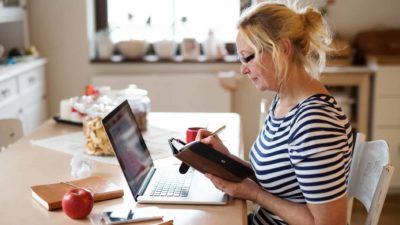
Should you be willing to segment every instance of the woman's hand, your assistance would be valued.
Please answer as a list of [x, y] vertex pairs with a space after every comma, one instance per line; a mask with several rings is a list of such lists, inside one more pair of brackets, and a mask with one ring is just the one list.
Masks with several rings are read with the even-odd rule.
[[202, 130], [199, 130], [196, 137], [196, 141], [201, 141], [202, 143], [210, 145], [215, 149], [219, 151], [228, 155], [230, 154], [229, 150], [226, 147], [222, 142], [217, 135], [212, 135], [212, 132], [209, 131], [204, 129], [200, 129]]
[[262, 191], [263, 191], [261, 187], [255, 182], [251, 179], [247, 178], [242, 181], [238, 183], [228, 181], [216, 176], [209, 174], [205, 174], [206, 177], [210, 179], [216, 188], [226, 193], [230, 196], [241, 199], [248, 200], [255, 202], [257, 199], [258, 194]]
[[[254, 201], [256, 199], [259, 192], [262, 191], [261, 187], [255, 182], [248, 178], [244, 179], [242, 182], [238, 183], [228, 181], [216, 176], [209, 174], [205, 174], [213, 183], [216, 188], [224, 192], [233, 197]], [[196, 137], [196, 141], [200, 141], [205, 144], [211, 145], [215, 149], [219, 151], [228, 155], [231, 153], [229, 151], [219, 138], [218, 136], [214, 135], [209, 131], [204, 129], [200, 129]]]

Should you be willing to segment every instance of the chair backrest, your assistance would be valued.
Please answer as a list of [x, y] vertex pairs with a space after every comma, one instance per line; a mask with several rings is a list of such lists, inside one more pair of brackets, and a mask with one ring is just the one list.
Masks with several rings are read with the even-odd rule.
[[353, 197], [360, 201], [368, 212], [365, 225], [377, 225], [379, 220], [380, 215], [387, 193], [394, 168], [389, 163], [389, 149], [387, 143], [382, 140], [365, 142], [365, 135], [359, 133], [357, 135], [349, 177], [348, 196], [349, 200], [348, 205], [348, 224], [350, 224], [353, 201]]
[[264, 98], [262, 98], [260, 102], [260, 114], [259, 123], [259, 127], [260, 131], [264, 126], [264, 124], [267, 114], [268, 116], [268, 107], [269, 109], [268, 103], [268, 99]]
[[9, 145], [13, 143], [17, 140], [23, 136], [23, 132], [22, 125], [21, 121], [18, 119], [0, 119], [0, 150], [5, 148]]

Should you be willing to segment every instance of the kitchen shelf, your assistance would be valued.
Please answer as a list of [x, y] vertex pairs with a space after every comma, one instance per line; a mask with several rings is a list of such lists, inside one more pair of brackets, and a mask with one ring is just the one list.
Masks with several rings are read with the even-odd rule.
[[161, 63], [165, 64], [188, 63], [196, 63], [200, 64], [213, 63], [239, 63], [239, 62], [236, 55], [228, 55], [223, 58], [225, 59], [217, 60], [207, 60], [204, 55], [199, 56], [198, 60], [183, 60], [182, 56], [180, 55], [176, 56], [172, 59], [168, 60], [169, 59], [159, 59], [158, 56], [154, 55], [147, 55], [142, 58], [136, 59], [124, 59], [122, 56], [118, 55], [114, 55], [110, 60], [98, 59], [95, 58], [90, 60], [91, 63], [107, 63], [112, 64], [137, 63], [135, 64], [141, 63], [148, 64]]

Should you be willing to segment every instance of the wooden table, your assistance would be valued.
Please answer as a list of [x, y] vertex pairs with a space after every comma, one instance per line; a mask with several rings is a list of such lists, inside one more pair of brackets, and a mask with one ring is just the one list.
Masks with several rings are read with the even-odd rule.
[[[81, 131], [82, 128], [64, 124], [58, 124], [53, 121], [49, 120], [30, 135], [23, 138], [0, 153], [0, 180], [1, 184], [0, 205], [1, 224], [11, 225], [16, 224], [38, 224], [42, 225], [51, 224], [90, 224], [90, 220], [73, 220], [67, 217], [61, 210], [49, 212], [36, 202], [31, 196], [30, 186], [40, 184], [52, 183], [74, 179], [70, 176], [70, 162], [72, 155], [51, 150], [31, 144], [29, 140], [36, 140]], [[125, 193], [123, 198], [95, 203], [91, 216], [99, 214], [107, 209], [122, 207], [139, 207], [158, 206], [164, 215], [164, 220], [173, 219], [175, 225], [198, 224], [247, 224], [246, 215], [247, 211], [245, 201], [231, 198], [227, 206], [214, 206], [143, 204], [136, 204], [130, 192], [119, 166], [94, 161], [93, 174], [102, 176], [123, 187]], [[207, 126], [212, 130], [223, 124], [227, 124], [227, 129], [220, 134], [221, 139], [226, 140], [226, 144], [234, 154], [241, 156], [243, 150], [240, 117], [233, 113], [152, 113], [148, 116], [150, 130], [143, 135], [151, 135], [152, 130], [160, 128], [178, 132], [183, 135], [188, 126]], [[161, 221], [136, 224], [157, 224]], [[170, 151], [166, 141], [166, 151]]]

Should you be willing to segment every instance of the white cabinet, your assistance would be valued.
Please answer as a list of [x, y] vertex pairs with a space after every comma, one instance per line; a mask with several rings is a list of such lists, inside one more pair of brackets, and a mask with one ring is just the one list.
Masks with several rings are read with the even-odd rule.
[[43, 59], [39, 59], [31, 62], [25, 62], [14, 65], [6, 66], [0, 66], [0, 118], [19, 118], [22, 122], [25, 134], [28, 134], [44, 121], [47, 117], [47, 105], [44, 76], [44, 64], [47, 62]]
[[376, 65], [375, 87], [374, 94], [374, 102], [372, 122], [372, 140], [382, 139], [387, 141], [390, 149], [390, 160], [395, 169], [390, 188], [392, 192], [400, 192], [400, 112], [400, 65]]
[[[28, 134], [44, 121], [47, 117], [47, 105], [45, 88], [44, 67], [46, 60], [42, 59], [37, 59], [26, 62], [19, 62], [14, 65], [0, 65], [0, 119], [5, 118], [18, 118], [21, 120], [25, 134]], [[19, 0], [17, 6], [6, 6], [5, 2], [0, 0], [0, 44], [5, 47], [6, 52], [13, 48], [29, 48], [29, 43], [28, 26], [26, 10], [26, 0]]]

